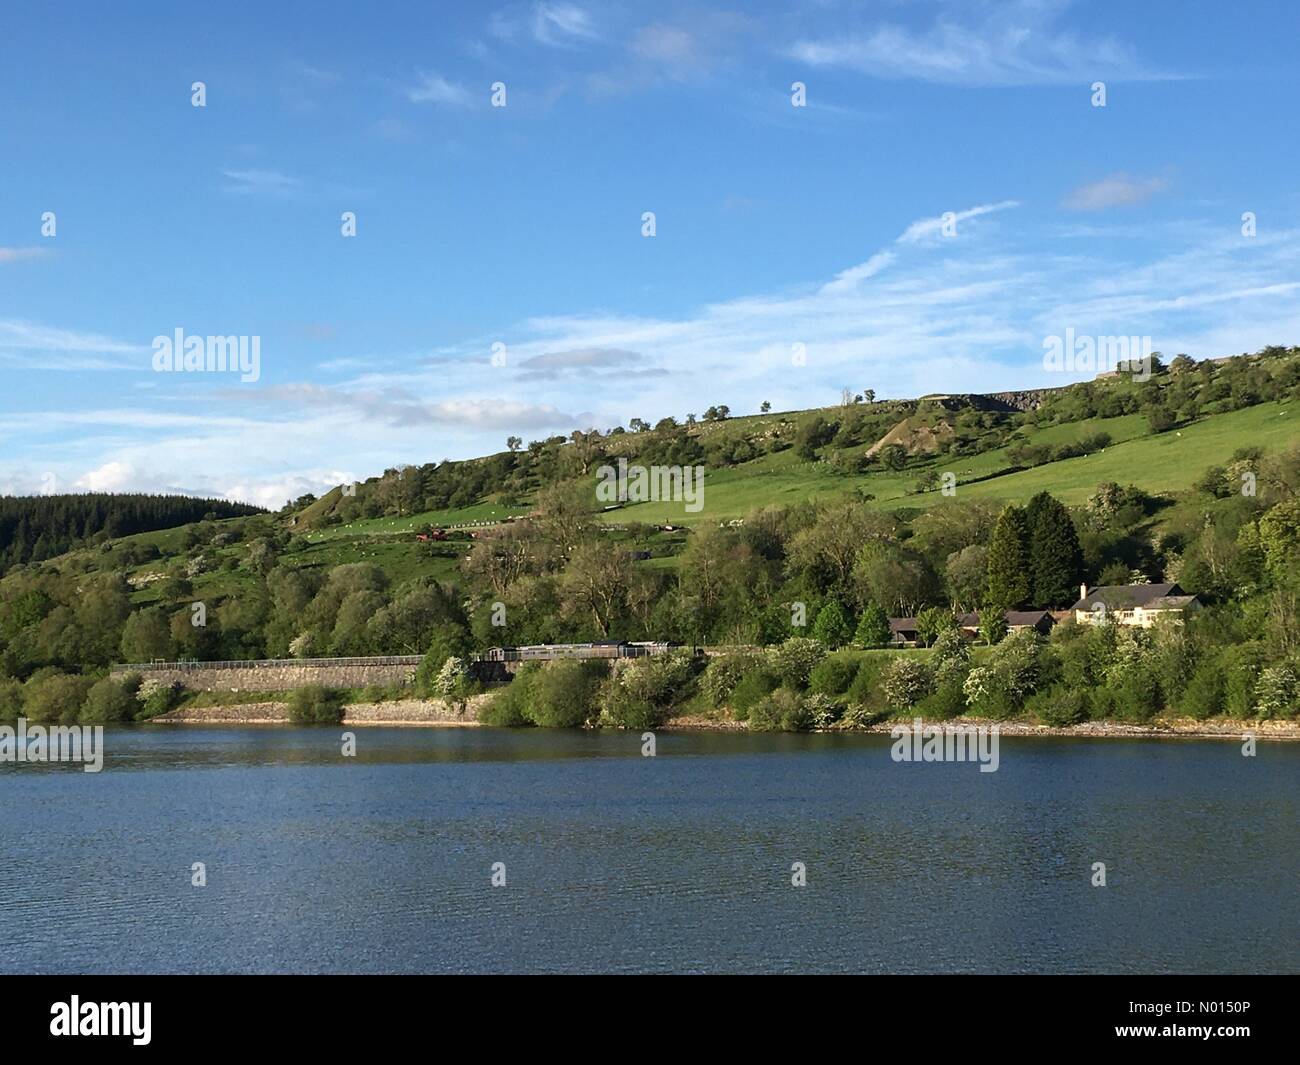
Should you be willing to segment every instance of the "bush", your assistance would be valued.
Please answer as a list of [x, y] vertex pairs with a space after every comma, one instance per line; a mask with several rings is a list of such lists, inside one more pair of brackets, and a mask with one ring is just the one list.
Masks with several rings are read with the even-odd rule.
[[729, 654], [711, 658], [701, 679], [700, 687], [708, 702], [714, 707], [721, 707], [727, 704], [739, 682], [762, 664], [755, 655]]
[[467, 659], [472, 652], [471, 637], [465, 626], [448, 622], [438, 625], [427, 651], [416, 672], [416, 689], [422, 695], [435, 694], [435, 683], [447, 659], [452, 657]]
[[529, 700], [529, 691], [536, 675], [541, 669], [541, 662], [526, 662], [518, 669], [510, 683], [499, 690], [485, 706], [481, 707], [478, 713], [478, 721], [483, 724], [507, 727], [520, 727], [534, 724], [525, 710]]
[[965, 696], [961, 686], [957, 684], [945, 684], [937, 687], [919, 703], [919, 707], [923, 718], [941, 720], [959, 716], [967, 710]]
[[776, 690], [755, 704], [750, 711], [748, 721], [750, 730], [761, 731], [803, 731], [812, 726], [812, 715], [805, 701], [799, 693], [784, 687]]
[[109, 677], [105, 677], [93, 685], [88, 692], [80, 714], [80, 720], [85, 723], [98, 724], [118, 723], [132, 721], [139, 705], [132, 692], [116, 679]]
[[1259, 645], [1247, 643], [1232, 648], [1224, 655], [1225, 673], [1225, 710], [1232, 717], [1243, 719], [1255, 716], [1255, 695], [1262, 666], [1263, 654]]
[[15, 679], [3, 676], [0, 680], [0, 721], [10, 721], [15, 720], [22, 715], [23, 685]]
[[35, 723], [57, 723], [72, 724], [78, 720], [81, 708], [93, 683], [90, 678], [77, 675], [55, 673], [38, 678], [34, 677], [30, 680], [24, 693], [23, 703], [26, 717]]
[[884, 697], [879, 693], [879, 680], [883, 665], [881, 657], [864, 657], [861, 661], [846, 694], [851, 705], [870, 706], [873, 713], [877, 712]]
[[860, 657], [850, 652], [837, 652], [825, 658], [812, 669], [809, 678], [809, 687], [812, 692], [831, 696], [845, 694], [853, 682], [859, 668]]
[[747, 675], [738, 683], [733, 691], [730, 704], [738, 720], [746, 720], [751, 709], [758, 703], [780, 686], [780, 678], [770, 671], [763, 669], [757, 669]]
[[1184, 713], [1197, 720], [1203, 720], [1223, 713], [1225, 709], [1225, 685], [1223, 667], [1216, 658], [1203, 662], [1195, 671], [1183, 692], [1179, 708]]
[[344, 711], [341, 695], [337, 690], [314, 684], [296, 689], [289, 694], [288, 709], [290, 720], [296, 725], [337, 725], [341, 723]]
[[1161, 706], [1161, 698], [1159, 686], [1155, 677], [1148, 671], [1140, 669], [1128, 672], [1118, 686], [1112, 687], [1115, 703], [1115, 715], [1122, 720], [1138, 723], [1145, 723], [1154, 718]]
[[594, 720], [599, 712], [597, 698], [601, 684], [607, 674], [607, 662], [600, 660], [575, 661], [571, 660], [553, 660], [545, 663], [531, 680], [526, 693], [528, 698], [524, 711], [530, 721], [541, 727], [558, 728], [576, 728]]
[[1256, 714], [1262, 718], [1283, 718], [1292, 716], [1296, 709], [1297, 691], [1297, 679], [1295, 671], [1288, 665], [1266, 667], [1261, 673], [1256, 686], [1255, 699]]
[[927, 664], [911, 656], [900, 655], [886, 667], [883, 674], [882, 687], [885, 700], [890, 707], [899, 710], [909, 710], [931, 693], [933, 685], [932, 673]]
[[150, 677], [141, 683], [135, 693], [135, 697], [140, 706], [136, 716], [140, 718], [150, 718], [173, 709], [179, 701], [183, 689], [178, 683], [165, 681], [155, 677]]
[[805, 699], [805, 707], [811, 720], [811, 727], [818, 728], [828, 728], [840, 718], [842, 711], [842, 705], [827, 695], [821, 694], [812, 694]]
[[599, 694], [600, 724], [641, 730], [656, 728], [667, 719], [674, 701], [691, 677], [693, 669], [693, 658], [683, 653], [670, 654], [616, 662]]
[[1069, 727], [1087, 720], [1089, 712], [1088, 692], [1058, 684], [1050, 690], [1038, 693], [1028, 701], [1027, 707], [1041, 723], [1053, 727]]
[[818, 640], [802, 637], [794, 637], [777, 646], [769, 649], [768, 653], [772, 668], [779, 678], [783, 686], [798, 690], [806, 688], [811, 671], [826, 655], [826, 649]]

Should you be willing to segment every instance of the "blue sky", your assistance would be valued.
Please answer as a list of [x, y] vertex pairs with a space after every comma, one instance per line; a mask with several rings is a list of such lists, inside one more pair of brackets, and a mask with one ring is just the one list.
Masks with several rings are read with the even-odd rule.
[[[833, 404], [844, 386], [884, 397], [1065, 383], [1043, 367], [1044, 338], [1065, 333], [1151, 336], [1156, 350], [1210, 357], [1300, 340], [1300, 202], [1294, 49], [1300, 17], [1291, 3], [823, 2], [776, 5], [544, 2], [481, 4], [43, 4], [6, 12], [0, 64], [0, 492], [176, 489], [271, 504], [393, 466], [499, 451], [508, 434], [529, 438], [729, 406], [736, 412]], [[152, 340], [175, 332], [260, 337], [260, 377], [154, 372]], [[341, 236], [342, 212], [356, 212], [357, 236]], [[193, 82], [206, 85], [206, 107], [191, 106]], [[805, 84], [807, 107], [792, 106], [792, 83]], [[506, 85], [506, 106], [491, 106], [494, 82]], [[655, 212], [655, 236], [642, 236], [643, 212]], [[42, 236], [43, 213], [55, 213], [56, 235]], [[1105, 82], [1106, 107], [1092, 106], [1096, 81]]]

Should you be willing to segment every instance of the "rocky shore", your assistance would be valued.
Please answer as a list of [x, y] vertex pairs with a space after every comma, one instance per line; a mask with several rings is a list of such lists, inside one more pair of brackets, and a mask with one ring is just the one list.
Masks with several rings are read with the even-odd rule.
[[[489, 696], [473, 696], [462, 706], [450, 705], [440, 700], [405, 699], [374, 703], [355, 703], [344, 706], [343, 725], [406, 726], [478, 726], [477, 710]], [[153, 723], [220, 725], [291, 724], [287, 703], [270, 701], [253, 703], [180, 708], [153, 719]]]
[[[1214, 738], [1240, 741], [1248, 731], [1258, 740], [1300, 740], [1300, 721], [1266, 720], [1250, 722], [1227, 719], [1200, 721], [1188, 718], [1160, 720], [1144, 725], [1109, 722], [1088, 722], [1070, 727], [1054, 727], [1023, 721], [996, 721], [968, 718], [924, 724], [983, 726], [997, 725], [1002, 736], [1110, 737], [1115, 738]], [[490, 694], [471, 697], [463, 706], [450, 705], [440, 700], [409, 699], [346, 705], [342, 724], [358, 726], [478, 726], [477, 713]], [[154, 719], [154, 723], [220, 725], [291, 724], [286, 703], [270, 701], [244, 704], [181, 708]], [[729, 718], [680, 716], [661, 727], [665, 730], [748, 731], [746, 723]], [[857, 732], [888, 735], [894, 726], [911, 722], [892, 719], [859, 729], [830, 728], [827, 732]]]

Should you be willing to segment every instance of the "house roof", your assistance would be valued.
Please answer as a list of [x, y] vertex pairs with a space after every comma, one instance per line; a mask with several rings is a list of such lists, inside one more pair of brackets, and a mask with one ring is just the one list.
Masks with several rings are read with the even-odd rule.
[[1181, 609], [1193, 603], [1200, 604], [1195, 595], [1168, 595], [1146, 604], [1146, 609]]
[[[1036, 626], [1042, 622], [1045, 616], [1054, 621], [1056, 620], [1050, 611], [1044, 610], [1028, 610], [1024, 611], [1006, 611], [1004, 617], [1008, 627]], [[970, 612], [960, 615], [957, 619], [959, 627], [968, 628], [977, 628], [980, 623], [980, 612]]]
[[1141, 584], [1122, 586], [1105, 586], [1093, 589], [1087, 596], [1079, 600], [1070, 609], [1074, 611], [1084, 611], [1091, 610], [1098, 604], [1102, 604], [1109, 610], [1130, 610], [1140, 606], [1145, 607], [1150, 606], [1154, 601], [1170, 597], [1183, 597], [1183, 591], [1176, 582], [1161, 584]]
[[1035, 626], [1041, 623], [1045, 617], [1054, 621], [1050, 612], [1044, 609], [1039, 610], [1017, 611], [1007, 611], [1005, 617], [1006, 622], [1010, 627], [1027, 626]]
[[889, 626], [892, 632], [916, 631], [917, 627], [917, 623], [916, 618], [889, 618]]

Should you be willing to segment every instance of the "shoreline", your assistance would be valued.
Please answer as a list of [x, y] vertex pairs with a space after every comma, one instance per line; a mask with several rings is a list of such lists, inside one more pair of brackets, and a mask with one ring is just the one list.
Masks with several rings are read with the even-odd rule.
[[[1242, 740], [1248, 731], [1259, 741], [1300, 741], [1300, 721], [1282, 720], [1239, 721], [1228, 719], [1201, 721], [1190, 719], [1162, 719], [1143, 725], [1118, 722], [1086, 722], [1070, 727], [1047, 726], [1021, 720], [996, 720], [957, 718], [940, 721], [924, 721], [925, 725], [999, 728], [999, 735], [1011, 737], [1050, 737]], [[401, 700], [384, 703], [361, 703], [345, 706], [342, 727], [435, 727], [472, 728], [487, 727], [477, 720], [477, 696], [459, 713], [439, 700]], [[264, 702], [187, 708], [172, 711], [143, 724], [230, 726], [261, 725], [291, 725], [286, 703]], [[750, 733], [746, 723], [730, 719], [686, 715], [669, 720], [654, 731]], [[815, 730], [807, 734], [887, 735], [898, 725], [910, 725], [913, 718], [885, 720], [862, 728], [832, 728]]]

